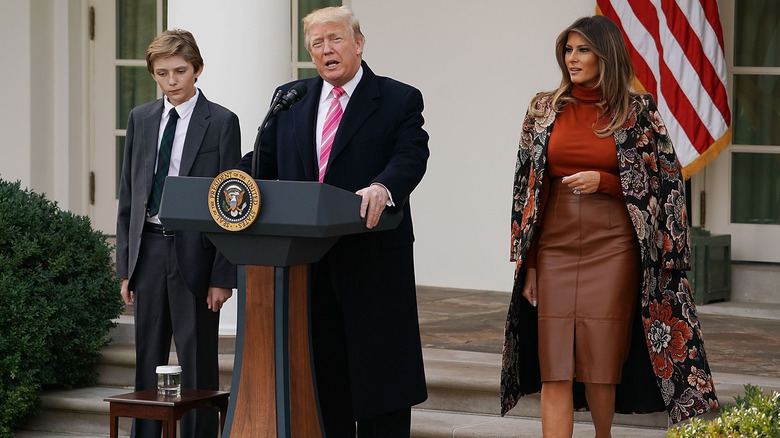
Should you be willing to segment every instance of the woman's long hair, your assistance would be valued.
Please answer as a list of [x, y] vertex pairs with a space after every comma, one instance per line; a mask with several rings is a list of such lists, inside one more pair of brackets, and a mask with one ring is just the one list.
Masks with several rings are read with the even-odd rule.
[[628, 119], [630, 102], [636, 100], [636, 93], [631, 90], [631, 84], [634, 78], [634, 70], [620, 30], [609, 18], [599, 15], [580, 18], [562, 32], [556, 40], [556, 58], [562, 74], [561, 83], [557, 90], [540, 93], [533, 98], [529, 107], [529, 113], [533, 116], [539, 117], [543, 115], [543, 109], [536, 108], [539, 100], [546, 97], [551, 100], [551, 108], [558, 113], [564, 105], [575, 100], [571, 95], [572, 82], [565, 60], [565, 49], [570, 33], [575, 32], [580, 35], [599, 60], [599, 77], [597, 86], [601, 88], [602, 97], [597, 106], [601, 109], [599, 117], [593, 128], [597, 136], [604, 138], [612, 134]]

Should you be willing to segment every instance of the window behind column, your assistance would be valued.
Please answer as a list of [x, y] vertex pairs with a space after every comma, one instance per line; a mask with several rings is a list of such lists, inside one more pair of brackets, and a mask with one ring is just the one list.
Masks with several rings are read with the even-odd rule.
[[302, 19], [312, 11], [326, 7], [336, 6], [349, 5], [348, 1], [344, 2], [340, 0], [292, 0], [292, 36], [293, 40], [292, 49], [292, 60], [293, 78], [298, 79], [308, 78], [316, 76], [317, 72], [312, 62], [304, 44], [304, 40]]
[[780, 224], [780, 3], [776, 0], [742, 0], [734, 2], [733, 109], [733, 139], [731, 169], [731, 222], [739, 224]]

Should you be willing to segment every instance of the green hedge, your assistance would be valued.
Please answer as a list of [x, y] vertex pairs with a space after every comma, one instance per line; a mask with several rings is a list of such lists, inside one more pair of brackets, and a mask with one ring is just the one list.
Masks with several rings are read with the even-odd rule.
[[721, 409], [720, 417], [710, 421], [695, 419], [684, 425], [669, 430], [667, 437], [672, 438], [717, 437], [739, 438], [744, 437], [780, 438], [780, 394], [775, 392], [770, 395], [764, 395], [762, 388], [750, 385], [745, 385], [745, 397], [735, 396], [735, 405], [727, 405]]
[[60, 210], [55, 203], [34, 192], [20, 189], [20, 184], [0, 180], [0, 402], [0, 438], [12, 437], [12, 429], [20, 426], [26, 416], [35, 412], [41, 390], [49, 387], [66, 388], [94, 384], [96, 377], [93, 366], [105, 345], [108, 332], [123, 306], [114, 274], [111, 247], [107, 244], [105, 235], [92, 229], [88, 218]]

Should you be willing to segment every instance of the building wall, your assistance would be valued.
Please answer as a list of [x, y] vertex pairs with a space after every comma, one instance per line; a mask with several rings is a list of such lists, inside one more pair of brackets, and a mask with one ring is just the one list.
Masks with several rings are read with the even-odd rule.
[[[464, 0], [398, 0], [391, 2], [351, 0], [367, 38], [364, 57], [377, 74], [390, 76], [418, 87], [424, 94], [426, 126], [431, 137], [428, 173], [411, 199], [417, 239], [416, 258], [418, 281], [420, 285], [506, 291], [511, 288], [513, 265], [508, 262], [511, 186], [520, 127], [527, 103], [537, 91], [555, 88], [560, 80], [552, 49], [558, 32], [579, 16], [593, 14], [596, 0], [549, 0], [542, 2], [487, 0], [477, 3]], [[46, 194], [77, 214], [88, 214], [89, 139], [93, 128], [89, 126], [88, 42], [86, 20], [90, 0], [0, 0], [0, 37], [4, 42], [4, 55], [10, 66], [0, 70], [0, 133], [0, 179], [21, 180], [25, 186]], [[249, 150], [274, 88], [289, 79], [289, 0], [212, 2], [205, 0], [169, 0], [170, 25], [194, 31], [206, 59], [205, 71], [199, 83], [208, 97], [234, 110], [241, 119], [243, 151]], [[698, 197], [693, 196], [692, 222], [698, 224]], [[702, 181], [694, 178], [693, 194], [703, 189]], [[709, 211], [729, 207], [709, 205]]]
[[3, 39], [6, 59], [10, 62], [0, 73], [0, 91], [4, 104], [0, 106], [0, 156], [0, 177], [10, 181], [20, 180], [24, 186], [43, 193], [59, 203], [60, 207], [83, 214], [87, 212], [86, 129], [83, 120], [86, 101], [83, 79], [85, 61], [82, 23], [84, 10], [81, 0], [56, 1], [51, 0], [18, 1], [4, 0], [0, 4], [0, 35]]
[[543, 2], [440, 0], [396, 0], [392, 2], [353, 0], [352, 6], [359, 18], [366, 38], [364, 58], [377, 74], [390, 76], [418, 87], [425, 98], [425, 127], [430, 135], [431, 156], [426, 176], [411, 198], [416, 240], [415, 252], [418, 284], [434, 286], [507, 291], [512, 287], [513, 264], [509, 262], [511, 188], [521, 125], [529, 100], [536, 92], [557, 87], [561, 76], [554, 57], [554, 43], [558, 34], [579, 16], [594, 14], [595, 0], [550, 0]]
[[[197, 84], [208, 98], [230, 109], [239, 116], [242, 134], [242, 151], [247, 152], [252, 150], [257, 130], [268, 108], [274, 89], [291, 78], [290, 57], [290, 0], [232, 0], [228, 2], [215, 2], [211, 0], [169, 0], [168, 5], [169, 28], [181, 28], [191, 31], [196, 38], [204, 60], [204, 70]], [[228, 29], [215, 23], [231, 23]]]
[[[364, 58], [378, 74], [390, 76], [418, 87], [424, 94], [426, 127], [432, 139], [428, 174], [411, 198], [416, 232], [416, 262], [420, 285], [509, 291], [512, 281], [512, 264], [508, 262], [511, 185], [520, 126], [528, 100], [539, 90], [554, 88], [560, 81], [552, 50], [557, 33], [579, 16], [593, 14], [594, 0], [550, 0], [543, 2], [440, 0], [383, 2], [352, 0], [367, 39]], [[83, 215], [89, 211], [87, 178], [89, 170], [87, 140], [90, 128], [84, 120], [87, 109], [85, 71], [81, 63], [87, 57], [85, 17], [89, 4], [86, 0], [2, 0], [0, 36], [19, 42], [9, 49], [17, 67], [1, 71], [0, 92], [19, 105], [0, 105], [0, 119], [7, 139], [1, 142], [0, 178], [22, 180], [26, 186], [48, 193], [64, 207]], [[208, 97], [234, 110], [241, 119], [243, 150], [248, 152], [275, 86], [289, 79], [289, 1], [258, 2], [244, 0], [217, 5], [206, 0], [169, 0], [169, 26], [189, 29], [197, 36], [206, 60], [204, 73], [199, 83]], [[231, 22], [229, 30], [213, 24]]]

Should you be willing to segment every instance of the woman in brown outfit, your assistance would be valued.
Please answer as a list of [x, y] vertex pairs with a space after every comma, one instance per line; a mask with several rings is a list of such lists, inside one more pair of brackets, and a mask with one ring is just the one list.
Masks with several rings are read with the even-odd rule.
[[[606, 17], [582, 17], [559, 35], [555, 47], [563, 78], [558, 90], [538, 94], [531, 102], [523, 129], [515, 182], [513, 220], [513, 260], [517, 262], [515, 296], [518, 292], [537, 310], [538, 348], [538, 378], [541, 382], [542, 426], [545, 437], [571, 437], [573, 430], [573, 382], [584, 382], [586, 403], [591, 411], [597, 437], [609, 437], [616, 404], [616, 386], [624, 382], [623, 370], [631, 348], [633, 317], [638, 305], [650, 304], [650, 294], [643, 289], [656, 286], [656, 271], [649, 269], [658, 258], [659, 250], [647, 248], [672, 227], [677, 234], [660, 243], [664, 258], [681, 260], [677, 267], [683, 268], [689, 256], [687, 227], [679, 165], [651, 97], [634, 94], [630, 89], [634, 71], [619, 28]], [[521, 372], [533, 358], [519, 346], [522, 338], [530, 335], [522, 331], [516, 295], [508, 315], [502, 383], [502, 414], [512, 407], [530, 385]], [[682, 418], [702, 413], [717, 405], [694, 311], [688, 325], [696, 329], [678, 335], [690, 356], [674, 359], [689, 367], [679, 370], [670, 388], [676, 389], [669, 397], [674, 404], [679, 377], [700, 372], [710, 388], [696, 388], [696, 403], [684, 405], [690, 410], [673, 415]], [[688, 295], [682, 304], [691, 307], [690, 291], [681, 269], [675, 269], [671, 275]], [[655, 351], [650, 341], [653, 319], [642, 317], [649, 345], [633, 345]], [[668, 205], [678, 206], [681, 198], [683, 211], [667, 221]], [[646, 221], [654, 228], [664, 228], [650, 238], [644, 236]], [[656, 394], [646, 396], [654, 402], [667, 399]], [[663, 197], [667, 182], [673, 183], [675, 188]], [[632, 137], [637, 126], [644, 127], [641, 135]], [[670, 273], [665, 269], [658, 269], [658, 276]], [[657, 376], [669, 370], [654, 369]], [[690, 359], [699, 369], [684, 362]], [[649, 371], [646, 350], [643, 357]]]

